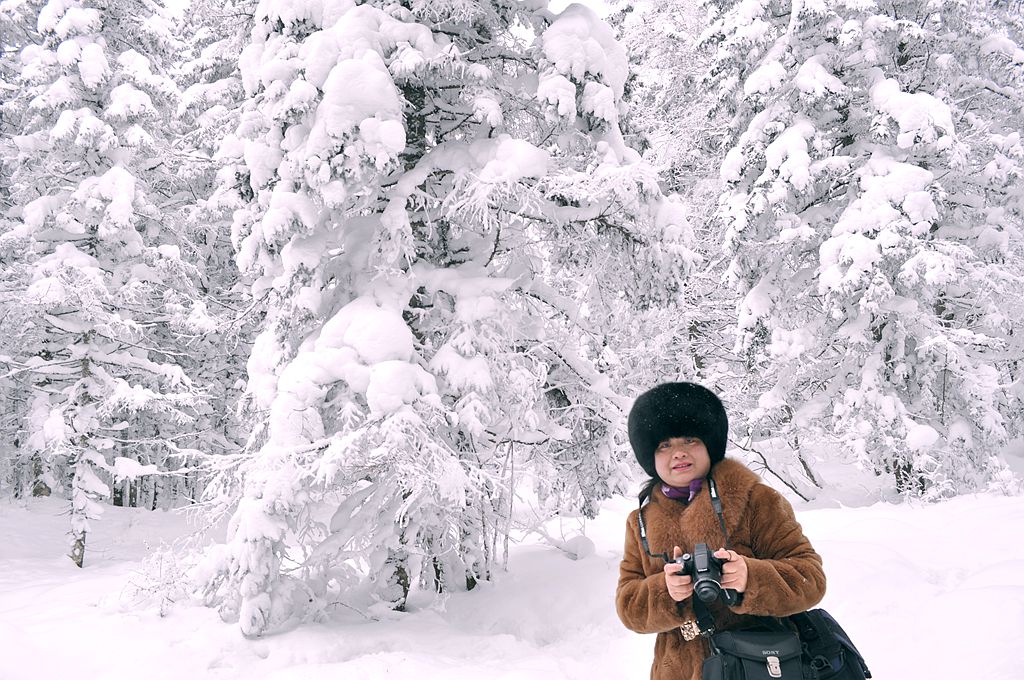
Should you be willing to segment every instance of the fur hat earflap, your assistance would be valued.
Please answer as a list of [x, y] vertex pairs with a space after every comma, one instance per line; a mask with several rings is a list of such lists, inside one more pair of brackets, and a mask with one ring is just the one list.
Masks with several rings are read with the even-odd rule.
[[652, 477], [657, 477], [654, 461], [655, 449], [660, 442], [673, 437], [696, 437], [701, 439], [708, 451], [712, 466], [724, 458], [728, 434], [728, 418], [722, 403], [714, 393], [699, 384], [685, 382], [674, 382], [659, 385], [640, 395], [635, 401], [628, 417], [628, 436], [635, 455], [642, 468]]

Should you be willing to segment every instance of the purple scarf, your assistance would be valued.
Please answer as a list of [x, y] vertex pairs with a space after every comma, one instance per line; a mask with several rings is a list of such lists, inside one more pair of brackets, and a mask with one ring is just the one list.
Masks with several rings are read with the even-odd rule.
[[704, 479], [696, 479], [691, 481], [687, 488], [674, 487], [663, 483], [661, 487], [663, 494], [669, 498], [683, 501], [687, 503], [691, 502], [701, 490]]

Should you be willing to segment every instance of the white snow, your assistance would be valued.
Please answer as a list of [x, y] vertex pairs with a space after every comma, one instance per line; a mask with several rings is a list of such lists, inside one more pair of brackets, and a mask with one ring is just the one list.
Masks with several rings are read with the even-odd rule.
[[141, 476], [159, 473], [159, 471], [156, 465], [143, 465], [134, 459], [125, 457], [118, 457], [113, 460], [112, 471], [115, 480], [118, 481], [125, 479], [135, 479]]
[[355, 350], [363, 361], [369, 364], [392, 360], [409, 361], [413, 355], [414, 337], [398, 309], [381, 305], [371, 298], [363, 297], [349, 303], [325, 323], [316, 342], [317, 349], [347, 346]]
[[[168, 259], [179, 260], [181, 259], [181, 251], [179, 245], [164, 244], [157, 246], [157, 252], [163, 257]], [[205, 303], [201, 303], [205, 306]]]
[[[180, 595], [185, 576], [177, 572], [162, 545], [188, 531], [184, 517], [174, 513], [107, 506], [103, 519], [91, 523], [85, 569], [76, 569], [66, 557], [64, 503], [54, 498], [0, 504], [0, 634], [4, 642], [3, 680], [53, 680], [112, 677], [112, 668], [145, 668], [148, 680], [191, 678], [265, 680], [408, 677], [452, 680], [639, 679], [648, 677], [655, 637], [630, 632], [616, 619], [614, 597], [626, 517], [636, 501], [621, 497], [605, 502], [598, 519], [557, 521], [532, 534], [517, 533], [510, 549], [509, 571], [469, 592], [450, 595], [439, 608], [427, 608], [428, 593], [415, 592], [410, 613], [365, 615], [341, 607], [326, 618], [265, 639], [245, 640], [213, 610], [183, 600], [173, 605], [146, 584], [145, 575], [161, 580]], [[1006, 531], [1024, 525], [1024, 497], [964, 496], [935, 505], [877, 503], [866, 507], [796, 508], [805, 531], [823, 557], [830, 584], [823, 605], [841, 622], [865, 655], [876, 678], [1020, 680], [1016, 655], [1024, 610], [1024, 545]]]
[[[67, 40], [58, 45], [55, 51], [57, 61], [64, 67], [70, 67], [77, 63], [82, 51], [82, 47], [79, 40]], [[28, 54], [28, 52], [23, 52], [23, 54]]]
[[834, 94], [843, 94], [847, 88], [842, 82], [826, 69], [822, 62], [823, 57], [817, 55], [808, 59], [799, 69], [794, 79], [794, 84], [804, 95], [814, 98], [818, 98]]
[[96, 259], [90, 255], [82, 252], [72, 243], [66, 242], [55, 247], [53, 253], [40, 258], [35, 269], [35, 276], [37, 281], [50, 280], [48, 276], [57, 274], [63, 268], [70, 268], [99, 277], [102, 276], [102, 271]]
[[916, 235], [921, 235], [929, 229], [932, 222], [938, 218], [938, 211], [930, 194], [925, 191], [909, 192], [900, 206], [915, 226], [911, 231]]
[[832, 229], [831, 236], [820, 247], [821, 270], [818, 289], [823, 292], [845, 285], [855, 285], [873, 270], [874, 264], [882, 257], [880, 248], [895, 245], [902, 229], [916, 236], [927, 232], [938, 215], [937, 208], [927, 190], [934, 180], [933, 173], [916, 165], [895, 160], [883, 153], [877, 152], [858, 172], [863, 193], [846, 208]]
[[559, 14], [556, 20], [546, 29], [541, 38], [542, 49], [557, 71], [582, 83], [588, 73], [603, 80], [614, 92], [616, 100], [621, 99], [628, 74], [628, 58], [624, 48], [618, 43], [611, 28], [591, 9], [581, 4], [572, 4]]
[[743, 89], [745, 95], [758, 94], [766, 94], [779, 87], [785, 79], [787, 74], [784, 66], [778, 61], [767, 62], [752, 72], [744, 82]]
[[720, 166], [720, 177], [725, 182], [738, 182], [742, 176], [742, 172], [746, 162], [742, 149], [739, 145], [731, 148], [727, 153]]
[[614, 123], [618, 121], [618, 114], [617, 101], [613, 90], [606, 85], [594, 82], [587, 82], [584, 87], [581, 103], [583, 110], [598, 118]]
[[466, 357], [448, 343], [442, 346], [436, 353], [430, 363], [430, 368], [436, 373], [446, 375], [449, 382], [460, 392], [466, 392], [473, 390], [480, 392], [486, 392], [492, 388], [493, 384], [486, 358], [479, 356]]
[[111, 103], [106, 110], [106, 115], [117, 119], [126, 120], [133, 117], [159, 116], [149, 95], [126, 82], [114, 88], [110, 94]]
[[940, 440], [940, 434], [935, 429], [928, 425], [914, 422], [908, 420], [906, 424], [906, 444], [909, 449], [913, 451], [926, 451]]
[[92, 8], [83, 8], [69, 0], [50, 0], [39, 13], [37, 24], [38, 29], [42, 32], [53, 32], [58, 38], [63, 39], [71, 35], [77, 35], [91, 33], [99, 30], [102, 22], [99, 10]]
[[[95, 149], [101, 152], [105, 152], [117, 144], [117, 137], [113, 129], [106, 123], [90, 114], [82, 117], [77, 135], [73, 141], [76, 146]], [[132, 130], [138, 127], [133, 125], [125, 133], [125, 142], [133, 137]]]
[[809, 166], [811, 162], [806, 142], [815, 135], [815, 126], [808, 120], [799, 118], [789, 127], [776, 137], [765, 149], [765, 173], [777, 172], [779, 179], [787, 181], [798, 191], [806, 189], [811, 180]]
[[[383, 10], [352, 0], [260, 0], [238, 75], [257, 106], [229, 109], [238, 80], [189, 89], [181, 110], [220, 103], [200, 116], [197, 136], [235, 129], [218, 151], [221, 185], [233, 187], [208, 206], [234, 211], [233, 243], [256, 292], [288, 290], [288, 316], [268, 302], [272, 320], [252, 345], [245, 387], [266, 430], [252, 433], [266, 468], [249, 472], [232, 544], [211, 551], [211, 563], [242, 570], [243, 615], [262, 616], [285, 600], [261, 587], [272, 545], [323, 508], [309, 505], [296, 459], [322, 447], [338, 414], [413, 423], [418, 427], [398, 445], [334, 437], [332, 453], [300, 470], [328, 481], [358, 451], [361, 462], [422, 463], [419, 479], [458, 516], [476, 481], [447, 447], [422, 436], [446, 417], [477, 443], [508, 437], [572, 439], [573, 430], [530, 413], [506, 416], [495, 409], [503, 399], [521, 400], [551, 378], [544, 355], [513, 365], [483, 331], [506, 323], [516, 337], [544, 343], [599, 396], [619, 404], [610, 375], [595, 374], [593, 356], [621, 371], [633, 358], [587, 343], [579, 346], [519, 312], [526, 294], [584, 325], [602, 323], [596, 289], [548, 266], [549, 235], [541, 218], [604, 213], [657, 195], [656, 177], [624, 143], [618, 125], [628, 62], [611, 29], [583, 4], [544, 8], [545, 0], [504, 3], [536, 17], [537, 40], [526, 55], [542, 61], [542, 72], [507, 78], [520, 68], [510, 41], [459, 56], [455, 40], [422, 24], [434, 0], [417, 0]], [[442, 597], [415, 590], [408, 614], [340, 607], [312, 622], [262, 640], [243, 640], [238, 628], [182, 594], [190, 579], [169, 560], [140, 562], [187, 528], [179, 515], [101, 506], [81, 493], [107, 494], [110, 481], [150, 475], [156, 467], [118, 456], [114, 434], [95, 442], [79, 473], [74, 504], [106, 519], [77, 525], [90, 531], [85, 571], [66, 560], [66, 499], [0, 500], [0, 680], [119, 677], [143, 669], [147, 678], [587, 678], [646, 678], [654, 639], [625, 631], [614, 614], [613, 595], [629, 498], [612, 498], [594, 522], [573, 518], [514, 530], [508, 572], [470, 592]], [[890, 291], [898, 283], [964, 285], [965, 256], [940, 238], [904, 256], [900, 250], [965, 201], [941, 164], [914, 164], [956, 142], [949, 92], [909, 93], [879, 71], [870, 77], [872, 110], [849, 120], [877, 134], [862, 147], [874, 156], [830, 156], [828, 130], [788, 107], [844, 98], [859, 65], [839, 62], [828, 40], [809, 51], [789, 50], [788, 36], [775, 37], [765, 0], [738, 0], [736, 40], [761, 64], [742, 85], [746, 95], [779, 95], [784, 105], [759, 112], [720, 168], [724, 181], [754, 180], [761, 194], [749, 204], [735, 196], [722, 202], [731, 239], [771, 207], [770, 247], [815, 248], [825, 209], [790, 198], [844, 174], [852, 200], [820, 248], [822, 292], [884, 278], [875, 305], [910, 318], [928, 305]], [[1004, 536], [1024, 518], [1024, 499], [989, 496], [960, 497], [939, 506], [874, 504], [852, 484], [821, 497], [856, 499], [860, 507], [799, 506], [800, 517], [828, 563], [829, 606], [860, 643], [879, 678], [1024, 678], [1013, 655], [1024, 620], [1024, 548]], [[115, 163], [65, 189], [18, 207], [21, 221], [9, 234], [59, 240], [101, 220], [99, 237], [138, 256], [143, 242], [162, 246], [123, 272], [134, 286], [192, 266], [166, 238], [134, 148], [156, 144], [135, 120], [173, 109], [172, 69], [98, 35], [100, 13], [76, 0], [44, 0], [38, 23], [46, 41], [21, 52], [36, 117], [56, 124], [13, 139], [19, 153], [99, 151]], [[937, 423], [884, 391], [880, 353], [870, 356], [848, 387], [799, 404], [782, 382], [756, 400], [760, 411], [792, 405], [801, 428], [835, 413], [872, 409], [904, 436], [901, 442], [922, 461], [948, 441], [970, 441], [1003, 425], [991, 414]], [[39, 252], [23, 301], [63, 309], [123, 274], [75, 247], [73, 237]], [[738, 308], [740, 330], [767, 325], [773, 360], [816, 362], [815, 320], [784, 319], [785, 265], [756, 280]], [[406, 148], [407, 86], [452, 80], [460, 89], [430, 99], [489, 125], [437, 135], [412, 169], [395, 162]], [[694, 224], [701, 213], [674, 196], [650, 204], [651, 262], [699, 263]], [[84, 423], [56, 391], [31, 397], [29, 450], [50, 453], [76, 442]], [[973, 126], [956, 111], [971, 139], [1000, 151], [978, 164], [978, 191], [1017, 180], [1024, 155], [1019, 131]], [[171, 321], [211, 334], [265, 311], [258, 305], [238, 317], [168, 289]], [[463, 265], [432, 265], [411, 255], [454, 206], [483, 217], [449, 225]], [[962, 230], [984, 249], [1011, 251], [1019, 227], [1012, 203]], [[840, 44], [863, 40], [859, 63], [872, 61], [872, 32], [904, 30], [892, 20], [880, 18], [843, 25]], [[964, 392], [983, 407], [1002, 389], [1024, 391], [984, 366], [972, 371]], [[162, 398], [153, 388], [121, 380], [110, 384], [109, 404], [132, 412]], [[453, 328], [410, 330], [408, 300], [422, 289]], [[980, 46], [991, 63], [1024, 64], [1024, 51], [996, 34]], [[90, 349], [103, 364], [153, 365], [143, 343], [128, 350]], [[203, 156], [182, 151], [183, 167], [156, 167], [154, 172], [202, 173]], [[827, 2], [794, 4], [793, 25], [822, 14]], [[143, 20], [143, 42], [169, 34], [162, 19]], [[50, 309], [49, 323], [85, 329], [81, 318]], [[609, 183], [621, 205], [584, 205]], [[578, 299], [541, 280], [548, 275], [581, 285]], [[864, 332], [865, 315], [837, 329], [839, 340]], [[163, 595], [142, 582], [141, 571], [172, 587]], [[107, 110], [95, 110], [95, 89], [111, 88]], [[549, 191], [565, 194], [566, 210], [549, 211]], [[584, 132], [597, 156], [575, 154]], [[446, 197], [431, 192], [450, 178], [455, 190]], [[609, 443], [600, 441], [595, 454], [612, 463]], [[237, 191], [251, 188], [257, 196], [242, 206]], [[382, 564], [383, 542], [366, 563]], [[449, 0], [471, 13], [479, 2]], [[552, 135], [514, 139], [542, 127]], [[903, 150], [885, 150], [889, 132]], [[870, 11], [871, 0], [845, 0]], [[956, 71], [953, 55], [936, 56]]]
[[243, 144], [243, 154], [246, 165], [250, 172], [250, 183], [254, 189], [262, 188], [271, 180], [283, 154], [279, 148], [262, 142], [247, 139]]
[[79, 57], [78, 67], [83, 84], [88, 88], [93, 89], [97, 88], [105, 82], [110, 72], [110, 68], [103, 47], [96, 43], [89, 43], [82, 48]]
[[539, 177], [545, 175], [551, 158], [547, 151], [537, 148], [528, 141], [514, 138], [506, 134], [502, 134], [495, 140], [480, 140], [472, 144], [472, 152], [482, 166], [479, 172], [480, 181], [486, 183], [512, 182], [529, 177]]
[[189, 312], [184, 321], [188, 328], [195, 330], [201, 333], [212, 333], [222, 328], [222, 324], [210, 315], [205, 301], [200, 300], [192, 303], [192, 308]]
[[364, 141], [370, 149], [371, 155], [398, 154], [405, 146], [404, 129], [401, 123], [402, 109], [399, 93], [380, 55], [375, 52], [366, 52], [362, 59], [342, 61], [332, 68], [323, 87], [323, 97], [318, 106], [306, 146], [310, 153], [328, 151], [339, 141], [359, 127], [368, 119], [377, 119], [379, 124], [389, 123], [394, 129], [375, 136], [371, 130], [364, 135]]
[[[99, 198], [105, 202], [104, 218], [98, 230], [99, 236], [104, 237], [114, 236], [124, 239], [131, 237], [123, 232], [131, 227], [135, 218], [133, 203], [136, 191], [135, 177], [122, 167], [116, 165], [98, 178], [90, 178], [82, 183], [74, 195], [84, 200]], [[139, 237], [135, 234], [133, 240]]]
[[50, 130], [48, 136], [51, 144], [67, 138], [75, 132], [82, 118], [91, 116], [91, 112], [86, 108], [82, 108], [75, 110], [65, 110], [61, 112], [56, 122]]
[[406, 141], [405, 128], [399, 120], [380, 120], [376, 118], [366, 118], [360, 122], [359, 127], [360, 138], [363, 144], [364, 153], [374, 158], [377, 168], [382, 169], [390, 161], [405, 149]]
[[125, 74], [130, 76], [136, 80], [142, 82], [152, 77], [152, 63], [149, 58], [138, 52], [134, 49], [129, 49], [117, 56], [117, 62]]
[[69, 106], [77, 102], [79, 98], [75, 87], [67, 76], [61, 76], [55, 80], [46, 90], [46, 91], [33, 99], [30, 103], [30, 107], [34, 109], [57, 109]]
[[143, 128], [136, 124], [131, 124], [123, 134], [125, 146], [131, 148], [153, 148], [155, 144], [153, 137]]
[[999, 54], [1010, 60], [1012, 64], [1019, 65], [1024, 64], [1024, 49], [1022, 49], [1013, 41], [1005, 36], [993, 34], [981, 42], [981, 53], [987, 55], [994, 54]]
[[370, 417], [378, 417], [394, 413], [406, 405], [412, 404], [424, 396], [427, 402], [439, 406], [436, 399], [437, 389], [434, 377], [419, 366], [405, 361], [384, 361], [370, 366], [369, 381], [365, 391], [366, 400], [370, 410]]
[[33, 425], [34, 433], [28, 438], [28, 445], [32, 451], [43, 451], [50, 447], [60, 446], [65, 440], [68, 434], [63, 412], [58, 408], [52, 408], [48, 396], [39, 394], [33, 400], [29, 418]]
[[552, 104], [559, 115], [571, 119], [577, 115], [576, 97], [576, 86], [562, 74], [553, 72], [547, 72], [540, 75], [537, 91], [538, 100]]
[[806, 329], [801, 328], [790, 330], [782, 328], [772, 328], [771, 342], [768, 351], [774, 356], [786, 360], [792, 360], [814, 347], [814, 338], [811, 332]]
[[819, 248], [820, 266], [819, 290], [823, 293], [846, 284], [855, 285], [873, 271], [874, 266], [881, 258], [878, 241], [859, 233], [843, 233], [825, 241]]
[[750, 329], [754, 327], [759, 319], [769, 315], [774, 305], [773, 297], [779, 295], [779, 289], [765, 278], [754, 286], [744, 297], [740, 305], [737, 324], [739, 328]]
[[955, 260], [947, 254], [935, 251], [926, 250], [917, 253], [912, 256], [900, 267], [899, 278], [912, 285], [923, 279], [926, 284], [933, 286], [939, 286], [961, 279]]
[[898, 81], [892, 78], [879, 80], [871, 89], [871, 101], [877, 110], [887, 114], [897, 122], [899, 129], [897, 144], [900, 148], [909, 148], [917, 143], [934, 143], [938, 149], [948, 148], [955, 134], [952, 113], [946, 104], [934, 96], [925, 92], [908, 93], [901, 91]]

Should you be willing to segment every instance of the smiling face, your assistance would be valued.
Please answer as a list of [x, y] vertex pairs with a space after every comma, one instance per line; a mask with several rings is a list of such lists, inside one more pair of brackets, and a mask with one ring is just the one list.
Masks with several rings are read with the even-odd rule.
[[693, 480], [706, 477], [710, 471], [711, 465], [709, 454], [701, 439], [694, 437], [672, 437], [659, 443], [655, 450], [655, 468], [662, 481], [671, 486], [678, 487], [687, 487]]

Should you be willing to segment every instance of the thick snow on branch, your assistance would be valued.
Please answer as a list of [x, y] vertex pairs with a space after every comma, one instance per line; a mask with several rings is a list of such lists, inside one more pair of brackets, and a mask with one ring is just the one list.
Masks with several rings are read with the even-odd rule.
[[583, 83], [587, 74], [600, 78], [612, 88], [616, 100], [621, 99], [628, 73], [628, 60], [625, 50], [616, 40], [612, 29], [589, 8], [581, 4], [572, 4], [566, 8], [544, 32], [541, 39], [542, 48], [559, 73], [571, 77], [578, 83]]

